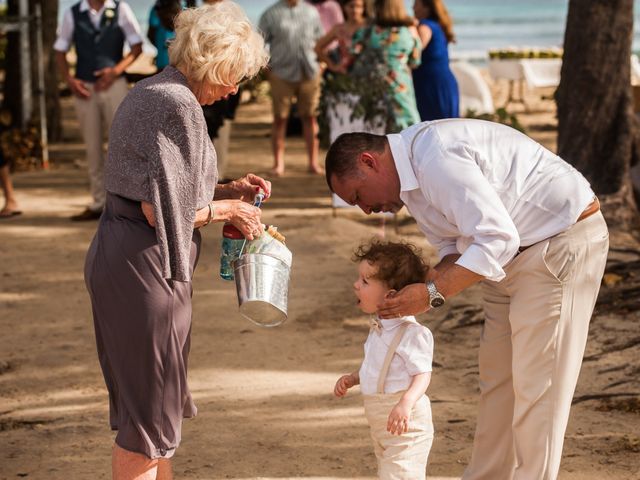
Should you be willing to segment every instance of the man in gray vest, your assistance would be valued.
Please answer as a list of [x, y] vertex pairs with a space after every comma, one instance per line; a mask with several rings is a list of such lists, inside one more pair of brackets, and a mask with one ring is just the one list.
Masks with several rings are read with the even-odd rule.
[[[100, 218], [106, 196], [103, 181], [103, 169], [105, 154], [103, 147], [103, 134], [108, 132], [115, 112], [128, 90], [123, 74], [125, 70], [142, 53], [142, 39], [138, 23], [130, 7], [124, 1], [110, 0], [81, 0], [66, 11], [54, 47], [59, 69], [75, 98], [75, 105], [84, 141], [86, 146], [92, 202], [82, 213], [72, 216], [72, 220], [82, 221]], [[72, 46], [76, 47], [77, 61], [75, 75], [70, 72], [66, 54]], [[127, 55], [122, 54], [125, 40], [131, 49]]]

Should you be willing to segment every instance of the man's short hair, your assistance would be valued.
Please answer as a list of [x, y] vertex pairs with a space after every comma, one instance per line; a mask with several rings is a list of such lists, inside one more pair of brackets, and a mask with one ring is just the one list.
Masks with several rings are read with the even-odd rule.
[[378, 135], [362, 132], [342, 134], [334, 141], [327, 152], [325, 166], [326, 178], [328, 186], [332, 191], [331, 180], [334, 175], [338, 178], [342, 178], [347, 175], [356, 173], [357, 167], [357, 162], [360, 154], [364, 152], [372, 152], [381, 153], [385, 151], [387, 140], [385, 135]]

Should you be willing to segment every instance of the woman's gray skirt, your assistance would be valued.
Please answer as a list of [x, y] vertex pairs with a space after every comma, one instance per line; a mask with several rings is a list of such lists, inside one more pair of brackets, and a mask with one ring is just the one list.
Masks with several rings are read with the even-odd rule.
[[[189, 352], [192, 308], [191, 302], [192, 288], [191, 282], [175, 282], [162, 277], [161, 258], [155, 231], [148, 223], [142, 212], [140, 202], [130, 200], [108, 193], [106, 205], [87, 255], [85, 267], [85, 280], [91, 298], [98, 355], [109, 394], [111, 428], [118, 431], [115, 441], [123, 449], [144, 454], [150, 458], [171, 457], [180, 442], [182, 417], [193, 417], [197, 413], [187, 385], [187, 361]], [[191, 248], [191, 277], [197, 263], [201, 240], [199, 231], [194, 230]]]

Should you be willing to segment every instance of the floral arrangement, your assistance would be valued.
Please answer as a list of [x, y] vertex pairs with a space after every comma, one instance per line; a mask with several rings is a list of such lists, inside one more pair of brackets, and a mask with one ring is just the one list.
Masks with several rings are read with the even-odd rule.
[[393, 77], [393, 72], [389, 71], [381, 51], [374, 48], [363, 48], [351, 63], [347, 74], [343, 74], [327, 71], [324, 77], [323, 92], [320, 100], [318, 121], [320, 126], [320, 140], [322, 145], [329, 145], [329, 113], [339, 104], [347, 104], [352, 113], [349, 119], [340, 119], [341, 122], [352, 122], [357, 119], [362, 119], [367, 123], [377, 128], [384, 127], [385, 131], [392, 133], [400, 130], [395, 121], [395, 117], [392, 99], [388, 98], [389, 94], [389, 79]]
[[562, 48], [549, 48], [545, 49], [529, 48], [511, 48], [509, 49], [497, 49], [489, 50], [488, 54], [490, 59], [516, 59], [539, 58], [562, 58], [563, 52]]

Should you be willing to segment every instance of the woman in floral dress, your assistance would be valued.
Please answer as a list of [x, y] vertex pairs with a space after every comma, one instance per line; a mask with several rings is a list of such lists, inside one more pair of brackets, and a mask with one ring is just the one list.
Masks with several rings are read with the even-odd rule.
[[387, 126], [387, 133], [397, 132], [421, 121], [417, 108], [411, 70], [420, 65], [421, 45], [413, 20], [406, 12], [403, 0], [376, 0], [375, 5], [375, 21], [373, 25], [358, 30], [353, 37], [352, 52], [355, 58], [352, 70], [357, 74], [358, 69], [371, 69], [372, 52], [377, 55], [377, 70], [386, 84], [385, 103], [393, 108]]

